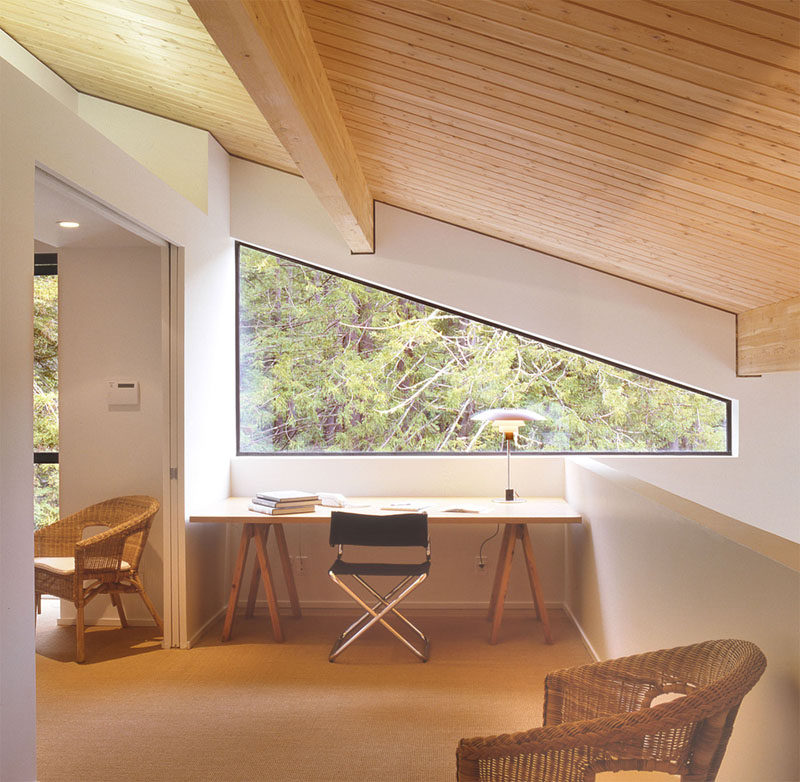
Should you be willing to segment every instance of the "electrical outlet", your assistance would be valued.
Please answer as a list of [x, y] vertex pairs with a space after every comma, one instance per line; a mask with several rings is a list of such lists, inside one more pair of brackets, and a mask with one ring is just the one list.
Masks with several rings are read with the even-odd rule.
[[474, 571], [477, 575], [482, 576], [488, 575], [489, 571], [489, 564], [487, 558], [483, 557], [476, 556], [474, 562]]
[[299, 555], [295, 556], [292, 556], [291, 559], [295, 575], [298, 576], [303, 576], [308, 568], [308, 555]]

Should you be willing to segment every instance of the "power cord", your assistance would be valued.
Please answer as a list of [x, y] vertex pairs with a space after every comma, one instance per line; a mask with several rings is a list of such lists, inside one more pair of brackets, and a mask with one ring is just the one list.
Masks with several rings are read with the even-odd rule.
[[481, 543], [479, 549], [478, 562], [478, 566], [481, 570], [485, 567], [485, 563], [483, 557], [483, 550], [484, 546], [498, 534], [499, 530], [499, 523], [498, 523], [494, 532]]

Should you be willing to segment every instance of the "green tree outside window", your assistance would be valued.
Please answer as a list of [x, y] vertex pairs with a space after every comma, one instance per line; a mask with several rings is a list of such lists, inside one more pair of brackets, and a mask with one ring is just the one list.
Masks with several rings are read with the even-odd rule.
[[719, 399], [329, 273], [260, 250], [239, 245], [239, 451], [246, 454], [298, 452], [361, 453], [477, 452], [498, 450], [500, 440], [494, 431], [469, 420], [475, 412], [492, 407], [527, 407], [545, 416], [547, 420], [520, 430], [517, 449], [531, 452], [696, 453], [728, 453], [728, 402]]
[[[33, 450], [40, 452], [58, 452], [58, 277], [54, 274], [34, 276], [34, 366], [33, 389], [34, 417]], [[59, 518], [59, 465], [47, 463], [34, 464], [34, 521], [37, 528], [51, 523]]]

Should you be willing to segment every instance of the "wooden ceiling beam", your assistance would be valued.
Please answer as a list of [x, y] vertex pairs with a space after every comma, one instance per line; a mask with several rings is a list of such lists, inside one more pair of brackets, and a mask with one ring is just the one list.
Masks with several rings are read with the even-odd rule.
[[329, 214], [353, 253], [370, 253], [374, 251], [374, 216], [372, 196], [304, 17], [299, 0], [189, 0], [191, 5], [306, 180]]
[[741, 376], [800, 370], [800, 296], [744, 312], [737, 316], [737, 373]]

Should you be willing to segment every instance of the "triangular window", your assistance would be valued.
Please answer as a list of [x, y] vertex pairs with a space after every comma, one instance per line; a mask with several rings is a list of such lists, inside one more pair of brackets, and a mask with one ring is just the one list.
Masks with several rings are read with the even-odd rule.
[[545, 418], [519, 429], [516, 450], [552, 453], [730, 453], [730, 401], [688, 388], [478, 320], [251, 247], [238, 244], [238, 450], [240, 454], [301, 453], [467, 453], [499, 450], [497, 431], [471, 419], [475, 413], [492, 408], [526, 408]]

